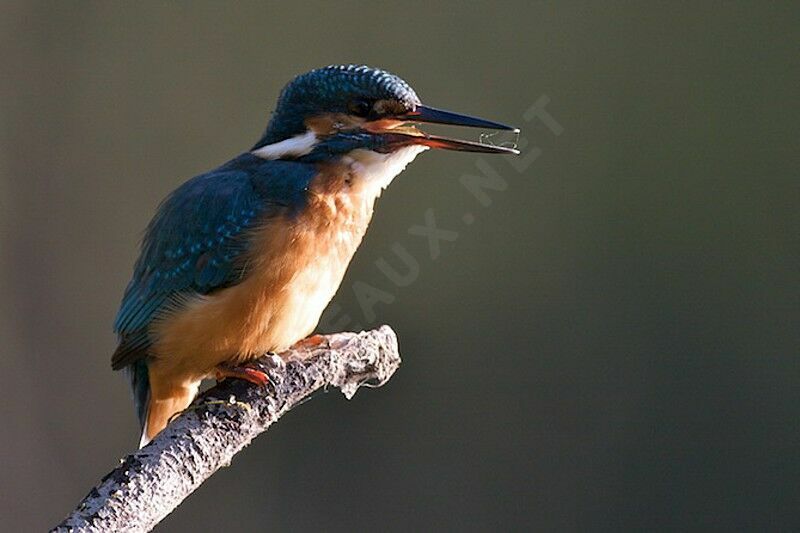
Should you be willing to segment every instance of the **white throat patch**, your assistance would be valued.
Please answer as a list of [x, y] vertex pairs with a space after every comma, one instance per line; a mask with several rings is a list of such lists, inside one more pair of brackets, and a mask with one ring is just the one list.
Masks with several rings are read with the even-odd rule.
[[317, 142], [316, 134], [312, 131], [307, 131], [306, 133], [275, 143], [269, 144], [252, 151], [251, 153], [263, 159], [272, 160], [276, 160], [285, 157], [300, 157], [309, 153], [312, 151]]
[[[428, 146], [413, 145], [398, 149], [389, 153], [381, 153], [366, 149], [356, 149], [341, 157], [341, 163], [349, 166], [350, 173], [353, 179], [351, 185], [355, 190], [366, 193], [376, 198], [406, 166], [420, 153], [428, 149]], [[266, 160], [275, 160], [285, 158], [297, 158], [312, 152], [318, 141], [316, 134], [310, 130], [303, 134], [253, 150], [252, 154]]]
[[349, 162], [351, 171], [354, 178], [353, 187], [358, 189], [362, 188], [377, 197], [405, 167], [420, 153], [428, 149], [428, 146], [414, 145], [401, 148], [390, 153], [381, 153], [369, 150], [361, 149], [354, 150], [344, 157], [342, 162]]

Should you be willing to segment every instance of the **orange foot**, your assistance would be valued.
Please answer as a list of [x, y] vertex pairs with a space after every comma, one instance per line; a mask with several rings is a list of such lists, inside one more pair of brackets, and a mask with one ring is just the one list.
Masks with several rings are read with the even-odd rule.
[[313, 348], [319, 346], [327, 341], [324, 336], [319, 334], [315, 334], [308, 337], [297, 342], [294, 346], [296, 348]]
[[215, 367], [215, 375], [217, 382], [227, 378], [241, 379], [260, 386], [266, 386], [269, 382], [269, 377], [263, 371], [247, 366], [234, 366], [223, 364]]

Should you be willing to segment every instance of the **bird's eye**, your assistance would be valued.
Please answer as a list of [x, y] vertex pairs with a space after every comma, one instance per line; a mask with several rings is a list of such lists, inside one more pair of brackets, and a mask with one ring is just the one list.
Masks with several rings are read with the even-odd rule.
[[348, 106], [349, 110], [353, 115], [361, 117], [365, 117], [369, 115], [372, 109], [372, 103], [367, 100], [361, 99], [357, 99], [351, 101]]

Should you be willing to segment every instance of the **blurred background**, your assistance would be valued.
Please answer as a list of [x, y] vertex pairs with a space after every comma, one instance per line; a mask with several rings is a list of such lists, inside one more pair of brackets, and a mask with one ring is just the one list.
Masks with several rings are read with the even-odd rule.
[[[281, 87], [296, 74], [331, 63], [356, 62], [385, 68], [406, 78], [428, 104], [518, 125], [523, 129], [523, 156], [516, 159], [426, 152], [380, 198], [373, 225], [320, 329], [364, 329], [388, 322], [398, 333], [404, 364], [387, 387], [361, 391], [350, 403], [334, 390], [293, 411], [213, 477], [163, 522], [158, 531], [577, 530], [787, 530], [800, 528], [800, 397], [798, 265], [798, 27], [800, 11], [796, 3], [597, 3], [587, 2], [452, 4], [406, 3], [128, 3], [4, 2], [0, 8], [0, 338], [3, 385], [0, 477], [0, 516], [7, 531], [37, 531], [56, 524], [139, 440], [127, 382], [108, 367], [115, 340], [110, 327], [137, 253], [139, 240], [159, 201], [179, 183], [246, 150], [259, 138]], [[448, 234], [436, 255], [412, 228], [425, 225], [426, 213]], [[498, 188], [476, 196], [461, 182], [488, 166]], [[400, 286], [383, 271], [407, 272], [397, 246], [412, 256], [417, 267]], [[364, 289], [378, 300], [365, 306]]]

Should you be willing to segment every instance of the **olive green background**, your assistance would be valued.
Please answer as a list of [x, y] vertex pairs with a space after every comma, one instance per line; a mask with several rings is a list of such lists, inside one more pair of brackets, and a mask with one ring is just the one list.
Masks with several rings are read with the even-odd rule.
[[[798, 48], [800, 15], [796, 3], [432, 3], [129, 3], [47, 2], [0, 6], [0, 335], [3, 393], [0, 403], [0, 530], [39, 531], [58, 522], [120, 458], [136, 446], [138, 432], [126, 381], [108, 367], [115, 341], [110, 325], [137, 253], [137, 241], [161, 198], [183, 181], [245, 150], [259, 137], [282, 84], [298, 73], [331, 63], [356, 62], [387, 68], [409, 81], [428, 104], [520, 125], [527, 141], [524, 160], [441, 152], [420, 155], [380, 199], [375, 219], [328, 316], [347, 329], [390, 323], [399, 334], [404, 365], [384, 389], [361, 391], [350, 403], [334, 390], [292, 412], [205, 484], [161, 524], [159, 531], [241, 531], [772, 530], [800, 528], [800, 398], [798, 264]], [[483, 205], [459, 181], [488, 163], [506, 185]], [[422, 224], [429, 209], [440, 228], [458, 232], [432, 260], [427, 241], [408, 229]], [[402, 272], [398, 243], [420, 267], [414, 283], [399, 287], [382, 273], [380, 258]], [[546, 108], [562, 129], [559, 136], [525, 111], [549, 98]], [[381, 291], [372, 316], [356, 298], [353, 286]]]

